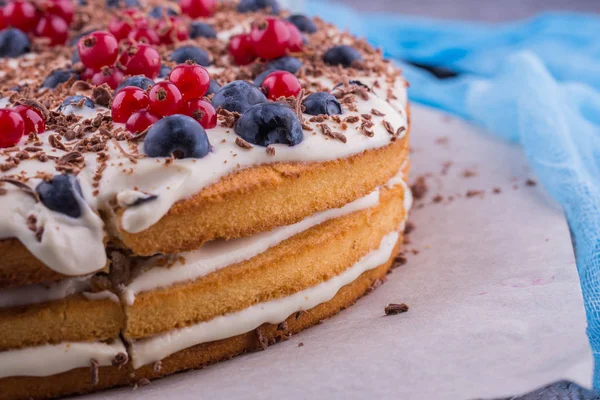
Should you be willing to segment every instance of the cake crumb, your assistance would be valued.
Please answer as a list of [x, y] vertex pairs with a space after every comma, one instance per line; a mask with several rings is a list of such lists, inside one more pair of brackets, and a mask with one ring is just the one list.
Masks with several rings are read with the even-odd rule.
[[395, 315], [407, 312], [410, 308], [404, 303], [399, 304], [391, 303], [387, 306], [386, 306], [384, 310], [386, 315]]

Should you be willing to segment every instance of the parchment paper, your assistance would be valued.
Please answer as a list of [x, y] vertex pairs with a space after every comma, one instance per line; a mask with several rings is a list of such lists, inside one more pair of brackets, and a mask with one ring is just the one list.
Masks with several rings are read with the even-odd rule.
[[[263, 352], [246, 355], [202, 370], [175, 375], [136, 390], [126, 388], [93, 395], [87, 399], [276, 399], [369, 399], [461, 399], [490, 398], [520, 394], [559, 379], [569, 379], [589, 388], [591, 382], [592, 360], [585, 333], [585, 316], [568, 228], [561, 211], [540, 187], [526, 182], [532, 175], [520, 150], [483, 133], [465, 123], [421, 107], [413, 106], [413, 178], [426, 174], [429, 190], [425, 199], [416, 202], [411, 219], [416, 227], [407, 246], [408, 263], [394, 271], [387, 283], [337, 316]], [[411, 308], [407, 313], [384, 317], [384, 307], [389, 303], [406, 303]]]

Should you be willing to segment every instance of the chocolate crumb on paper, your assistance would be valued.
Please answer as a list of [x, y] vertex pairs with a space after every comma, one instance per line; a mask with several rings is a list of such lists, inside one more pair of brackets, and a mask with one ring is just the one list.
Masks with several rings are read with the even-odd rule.
[[424, 176], [421, 176], [416, 179], [414, 184], [410, 187], [413, 194], [414, 199], [419, 200], [424, 198], [428, 190], [428, 187]]
[[393, 303], [391, 303], [385, 307], [384, 311], [386, 315], [395, 315], [407, 312], [410, 308], [404, 303], [397, 304]]
[[303, 347], [304, 345], [304, 343], [303, 342], [299, 342], [297, 346], [298, 347]]
[[527, 181], [525, 182], [527, 186], [532, 187], [536, 186], [537, 184], [537, 182], [535, 180], [531, 179], [527, 179]]

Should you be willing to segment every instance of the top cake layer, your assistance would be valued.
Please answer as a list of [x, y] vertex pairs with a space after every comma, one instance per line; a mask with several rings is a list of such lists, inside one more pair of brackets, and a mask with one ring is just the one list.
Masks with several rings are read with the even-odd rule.
[[[201, 158], [149, 157], [145, 133], [130, 134], [123, 124], [112, 122], [110, 107], [114, 92], [105, 85], [97, 87], [79, 79], [84, 66], [72, 63], [73, 46], [50, 47], [34, 40], [32, 53], [0, 61], [2, 80], [0, 106], [9, 108], [22, 103], [39, 109], [46, 120], [47, 131], [25, 135], [15, 147], [2, 149], [0, 211], [0, 245], [16, 256], [0, 260], [0, 288], [92, 273], [107, 266], [105, 246], [108, 240], [137, 254], [177, 253], [194, 249], [211, 240], [244, 236], [296, 222], [316, 212], [343, 205], [366, 195], [396, 174], [407, 154], [406, 84], [398, 71], [382, 59], [381, 52], [317, 19], [314, 23], [317, 32], [306, 33], [302, 51], [268, 62], [258, 59], [246, 66], [235, 65], [227, 49], [231, 35], [250, 30], [251, 24], [264, 20], [265, 12], [239, 13], [234, 5], [221, 5], [212, 17], [201, 20], [214, 28], [217, 37], [200, 37], [173, 44], [156, 45], [165, 67], [174, 68], [173, 51], [190, 45], [204, 50], [210, 61], [203, 60], [212, 79], [222, 86], [234, 81], [262, 79], [264, 72], [279, 68], [293, 70], [303, 88], [299, 96], [275, 101], [292, 109], [291, 118], [302, 126], [302, 140], [265, 146], [243, 140], [250, 128], [237, 122], [246, 115], [218, 109], [218, 126], [205, 130], [212, 150]], [[71, 34], [105, 27], [112, 14], [124, 11], [102, 11], [103, 2], [92, 1], [78, 12]], [[316, 92], [329, 92], [339, 101], [341, 115], [324, 115], [302, 107], [307, 97]], [[44, 194], [44, 184], [74, 200], [69, 211]], [[332, 56], [331, 49], [341, 45], [350, 46], [361, 58], [348, 64], [343, 55]], [[61, 69], [67, 80], [50, 89], [47, 79]], [[77, 95], [87, 96], [94, 104], [87, 102], [61, 106], [66, 98]], [[48, 268], [40, 272], [40, 262]]]

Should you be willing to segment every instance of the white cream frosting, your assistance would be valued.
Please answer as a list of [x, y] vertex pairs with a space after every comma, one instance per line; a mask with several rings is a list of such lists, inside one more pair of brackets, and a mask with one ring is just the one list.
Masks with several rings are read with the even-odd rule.
[[254, 305], [241, 311], [217, 317], [205, 322], [175, 330], [146, 339], [133, 342], [129, 345], [130, 354], [134, 369], [160, 360], [179, 351], [199, 344], [227, 338], [242, 334], [253, 330], [265, 323], [277, 324], [296, 312], [308, 310], [332, 299], [341, 288], [357, 279], [362, 273], [375, 268], [386, 262], [390, 257], [399, 237], [399, 232], [391, 232], [382, 239], [379, 248], [368, 254], [351, 267], [342, 273], [320, 284], [287, 297]]
[[90, 367], [92, 360], [98, 361], [98, 366], [110, 366], [114, 358], [120, 353], [127, 353], [126, 349], [121, 340], [116, 339], [112, 344], [97, 342], [67, 342], [54, 345], [50, 344], [0, 352], [0, 378], [12, 376], [48, 376], [57, 374], [81, 367]]

